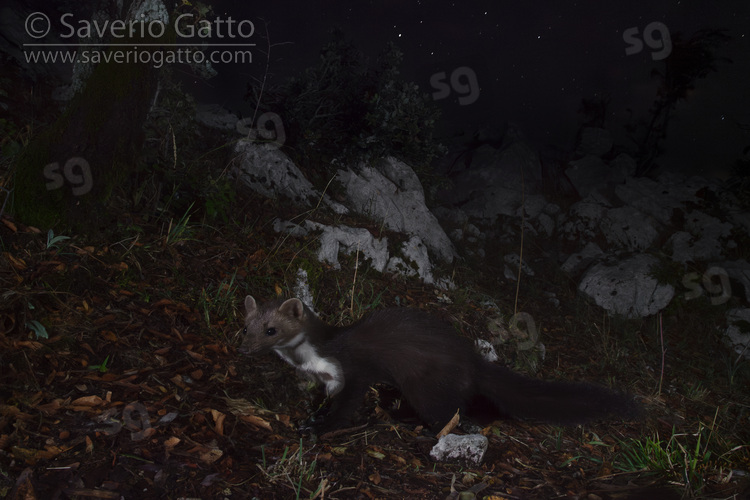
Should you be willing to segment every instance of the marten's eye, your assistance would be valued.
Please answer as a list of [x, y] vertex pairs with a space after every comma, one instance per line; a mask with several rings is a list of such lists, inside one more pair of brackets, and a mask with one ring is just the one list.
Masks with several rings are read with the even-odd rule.
[[247, 333], [247, 327], [244, 327], [242, 333], [242, 335], [246, 335]]
[[267, 327], [266, 333], [265, 331], [266, 336], [273, 336], [276, 334], [276, 330], [275, 327], [269, 327], [268, 329]]

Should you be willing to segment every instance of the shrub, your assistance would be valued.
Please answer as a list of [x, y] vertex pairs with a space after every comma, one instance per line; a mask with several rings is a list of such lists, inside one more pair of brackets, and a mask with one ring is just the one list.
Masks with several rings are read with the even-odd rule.
[[322, 168], [327, 175], [337, 168], [332, 164], [340, 162], [351, 165], [363, 161], [370, 161], [390, 155], [400, 158], [418, 170], [424, 169], [442, 149], [433, 136], [433, 129], [440, 114], [427, 95], [420, 92], [417, 84], [405, 82], [401, 79], [399, 69], [403, 55], [395, 45], [390, 44], [372, 67], [368, 66], [362, 53], [339, 32], [334, 32], [333, 39], [323, 48], [317, 65], [306, 70], [301, 75], [261, 94], [257, 86], [251, 86], [248, 93], [249, 100], [255, 99], [259, 109], [273, 111], [281, 116], [287, 133], [286, 151], [301, 168], [316, 170]]

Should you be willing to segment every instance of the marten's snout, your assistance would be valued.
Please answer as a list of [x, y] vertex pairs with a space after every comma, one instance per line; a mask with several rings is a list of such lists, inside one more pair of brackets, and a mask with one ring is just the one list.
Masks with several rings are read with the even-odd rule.
[[239, 352], [246, 355], [250, 355], [253, 353], [258, 351], [260, 347], [257, 343], [253, 341], [253, 337], [250, 333], [249, 335], [247, 327], [244, 327], [242, 331], [242, 342], [239, 348]]

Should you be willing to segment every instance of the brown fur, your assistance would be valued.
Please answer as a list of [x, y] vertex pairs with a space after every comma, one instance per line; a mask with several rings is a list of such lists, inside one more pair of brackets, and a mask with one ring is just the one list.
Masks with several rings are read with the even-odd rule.
[[[395, 386], [428, 426], [439, 429], [459, 410], [463, 416], [468, 406], [478, 398], [485, 398], [501, 414], [562, 424], [574, 424], [611, 415], [634, 416], [638, 411], [631, 399], [595, 385], [563, 382], [547, 382], [522, 376], [482, 358], [468, 339], [456, 335], [451, 326], [425, 313], [414, 309], [398, 308], [376, 311], [350, 326], [334, 327], [321, 322], [300, 300], [275, 301], [259, 306], [250, 295], [245, 301], [247, 311], [242, 352], [252, 355], [273, 349], [303, 375], [326, 384], [329, 396], [333, 396], [331, 411], [318, 430], [329, 430], [346, 425], [368, 388], [377, 382]], [[301, 344], [292, 349], [291, 345], [301, 340]]]

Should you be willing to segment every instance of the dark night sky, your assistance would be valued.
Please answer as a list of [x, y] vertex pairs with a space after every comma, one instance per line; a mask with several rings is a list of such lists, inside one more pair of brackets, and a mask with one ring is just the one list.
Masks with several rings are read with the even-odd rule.
[[[644, 116], [655, 95], [655, 82], [649, 74], [664, 63], [653, 60], [648, 45], [638, 54], [627, 55], [623, 31], [636, 26], [640, 35], [651, 22], [662, 22], [672, 35], [680, 33], [686, 38], [703, 28], [725, 28], [733, 39], [716, 54], [733, 60], [732, 64], [719, 62], [719, 71], [700, 81], [688, 102], [681, 105], [669, 131], [665, 166], [693, 173], [720, 174], [742, 155], [742, 149], [750, 144], [750, 132], [741, 130], [737, 123], [750, 124], [750, 1], [724, 0], [599, 2], [595, 0], [526, 2], [433, 2], [422, 0], [347, 2], [333, 0], [317, 2], [268, 2], [243, 5], [226, 1], [212, 2], [216, 16], [253, 20], [259, 33], [265, 31], [264, 19], [273, 44], [271, 55], [271, 71], [277, 81], [315, 63], [332, 27], [339, 27], [367, 55], [373, 58], [392, 40], [405, 54], [403, 77], [419, 84], [423, 91], [433, 93], [429, 77], [440, 70], [449, 73], [460, 67], [469, 67], [476, 75], [481, 94], [473, 104], [459, 106], [456, 93], [438, 102], [450, 127], [455, 130], [499, 129], [507, 122], [515, 123], [535, 145], [571, 148], [580, 119], [576, 112], [582, 99], [601, 93], [612, 98], [608, 127], [617, 134], [625, 120], [627, 107]], [[219, 66], [219, 78], [196, 85], [204, 102], [218, 102], [233, 110], [249, 110], [242, 98], [248, 79], [262, 75], [265, 64], [263, 36], [257, 35], [251, 40], [258, 44], [251, 67]]]

